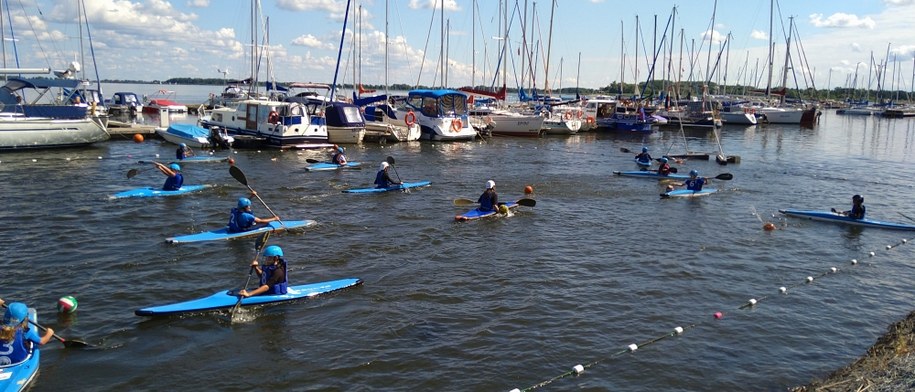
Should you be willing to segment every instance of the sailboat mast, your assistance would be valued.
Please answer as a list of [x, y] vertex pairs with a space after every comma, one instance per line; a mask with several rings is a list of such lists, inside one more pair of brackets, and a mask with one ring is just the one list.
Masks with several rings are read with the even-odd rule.
[[384, 74], [385, 94], [387, 95], [389, 91], [388, 90], [389, 83], [388, 78], [389, 46], [389, 35], [388, 31], [389, 19], [389, 12], [388, 8], [389, 4], [388, 0], [385, 0], [385, 65]]
[[774, 0], [770, 0], [769, 42], [769, 51], [768, 78], [766, 90], [765, 95], [767, 99], [770, 97], [774, 63], [774, 51], [773, 30], [773, 26]]
[[[788, 69], [790, 58], [790, 48], [792, 35], [793, 25], [793, 17], [789, 17], [789, 30], [788, 34], [786, 47], [785, 62], [783, 70], [782, 87], [785, 91], [787, 88], [787, 81]], [[785, 95], [780, 96], [782, 103], [784, 103]]]
[[472, 5], [472, 28], [471, 32], [472, 40], [471, 50], [472, 56], [472, 66], [471, 81], [470, 86], [475, 88], [475, 57], [476, 49], [475, 51], [476, 23], [476, 0], [473, 0]]
[[[548, 36], [547, 55], [545, 66], [545, 85], [544, 87], [548, 95], [550, 94], [549, 77], [549, 70], [551, 50], [552, 36], [554, 15], [556, 3], [556, 0], [553, 0], [552, 5], [550, 19]], [[560, 98], [561, 96], [561, 90], [560, 92]]]
[[708, 41], [709, 41], [707, 57], [706, 75], [705, 79], [706, 83], [711, 83], [711, 69], [710, 60], [711, 56], [713, 39], [715, 19], [716, 19], [717, 5], [717, 0], [715, 0], [713, 7], [713, 13], [711, 23], [709, 27], [708, 34]]
[[624, 22], [622, 19], [620, 23], [621, 28], [621, 32], [620, 36], [621, 40], [621, 46], [620, 55], [621, 63], [620, 68], [621, 66], [620, 73], [620, 84], [618, 93], [621, 98], [623, 92], [623, 88], [625, 77], [625, 66], [624, 43]]

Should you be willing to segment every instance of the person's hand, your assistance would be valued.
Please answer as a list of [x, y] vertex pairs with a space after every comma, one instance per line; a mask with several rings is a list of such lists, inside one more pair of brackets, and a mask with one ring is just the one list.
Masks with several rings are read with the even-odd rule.
[[251, 267], [257, 267], [259, 264], [257, 260], [255, 260], [251, 263]]
[[244, 290], [244, 289], [238, 292], [238, 294], [239, 296], [244, 297], [249, 297], [250, 295], [247, 290]]
[[5, 303], [5, 301], [1, 299], [0, 300], [0, 306], [4, 305]]

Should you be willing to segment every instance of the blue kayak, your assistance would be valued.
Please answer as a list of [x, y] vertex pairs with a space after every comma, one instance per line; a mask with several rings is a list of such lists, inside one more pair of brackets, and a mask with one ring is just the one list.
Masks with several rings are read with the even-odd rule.
[[413, 188], [429, 186], [432, 183], [429, 181], [420, 181], [418, 182], [406, 182], [402, 184], [389, 187], [385, 188], [364, 188], [343, 190], [342, 193], [379, 193], [398, 190], [403, 190]]
[[[257, 305], [312, 298], [316, 296], [363, 284], [363, 280], [356, 278], [346, 278], [337, 280], [313, 283], [288, 287], [287, 294], [277, 295], [261, 295], [244, 298], [241, 302], [241, 306]], [[135, 311], [136, 316], [161, 316], [192, 312], [200, 312], [231, 308], [235, 306], [239, 298], [234, 290], [226, 290], [203, 298], [166, 305], [154, 306], [141, 309]]]
[[198, 233], [167, 238], [165, 242], [172, 243], [184, 243], [233, 239], [258, 235], [266, 231], [279, 232], [289, 229], [294, 229], [308, 227], [316, 224], [315, 220], [285, 220], [281, 223], [276, 221], [269, 222], [265, 225], [247, 231], [235, 233], [229, 233], [227, 227], [225, 227], [215, 230]]
[[[0, 365], [0, 392], [16, 392], [26, 390], [37, 374], [40, 363], [40, 350], [36, 345], [29, 356], [22, 361], [14, 364]], [[29, 318], [33, 323], [37, 323], [37, 314], [34, 308], [29, 308]], [[29, 328], [38, 328], [33, 325]], [[38, 336], [42, 336], [41, 331]]]
[[[225, 162], [229, 159], [227, 157], [209, 156], [191, 156], [181, 160], [173, 160], [174, 162], [179, 163], [206, 163]], [[140, 160], [136, 162], [139, 164], [150, 164], [156, 161], [152, 161]]]
[[167, 191], [160, 188], [153, 188], [149, 187], [143, 188], [139, 188], [121, 192], [115, 194], [110, 196], [111, 199], [138, 197], [149, 197], [172, 196], [176, 196], [198, 191], [212, 186], [213, 185], [183, 185], [180, 189], [176, 190]]
[[[496, 211], [481, 211], [478, 207], [465, 213], [455, 216], [455, 221], [466, 221], [480, 219], [496, 215], [499, 213]], [[507, 202], [505, 203], [500, 203], [500, 205], [504, 205], [511, 209], [515, 209], [520, 205], [515, 202]]]
[[649, 161], [639, 161], [637, 158], [633, 161], [640, 167], [647, 168], [651, 166], [653, 162]]
[[633, 177], [654, 179], [658, 180], [665, 179], [670, 179], [685, 180], [691, 178], [687, 175], [675, 174], [672, 173], [667, 175], [660, 175], [655, 171], [614, 171], [613, 173], [617, 175]]
[[663, 198], [684, 197], [695, 197], [708, 195], [717, 192], [718, 190], [714, 188], [705, 188], [699, 191], [685, 190], [687, 189], [668, 191], [659, 195]]
[[879, 228], [901, 230], [915, 231], [915, 225], [904, 224], [872, 220], [866, 218], [862, 219], [854, 219], [841, 214], [828, 211], [804, 210], [795, 210], [787, 209], [778, 211], [788, 216], [803, 218], [811, 220], [830, 222], [858, 226]]
[[344, 165], [339, 165], [335, 163], [329, 162], [321, 162], [309, 165], [305, 167], [305, 171], [329, 171], [336, 170], [344, 168], [360, 168], [361, 162], [348, 162]]

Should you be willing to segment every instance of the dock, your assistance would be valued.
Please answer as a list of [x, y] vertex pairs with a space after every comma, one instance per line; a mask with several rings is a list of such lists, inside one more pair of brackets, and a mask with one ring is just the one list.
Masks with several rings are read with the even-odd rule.
[[152, 125], [129, 123], [120, 121], [110, 120], [109, 119], [107, 129], [113, 139], [131, 139], [136, 134], [140, 134], [147, 138], [154, 137], [158, 137], [155, 131], [156, 126]]

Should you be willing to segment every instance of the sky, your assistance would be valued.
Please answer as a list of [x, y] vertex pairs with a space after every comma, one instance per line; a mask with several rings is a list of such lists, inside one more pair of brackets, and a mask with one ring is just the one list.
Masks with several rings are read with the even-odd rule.
[[[88, 79], [94, 79], [88, 35], [100, 79], [153, 81], [179, 77], [243, 79], [251, 76], [252, 48], [267, 52], [257, 79], [287, 82], [323, 82], [356, 83], [376, 85], [397, 83], [457, 87], [469, 85], [501, 86], [503, 75], [495, 74], [504, 43], [508, 43], [505, 78], [508, 87], [603, 87], [618, 81], [645, 81], [654, 62], [656, 78], [737, 83], [766, 87], [770, 35], [774, 37], [773, 86], [780, 86], [785, 60], [787, 27], [792, 16], [796, 27], [790, 47], [791, 57], [788, 86], [827, 88], [844, 87], [877, 88], [876, 72], [886, 63], [885, 85], [907, 91], [912, 89], [915, 31], [910, 26], [915, 0], [776, 0], [773, 32], [769, 34], [770, 0], [694, 0], [683, 3], [657, 0], [628, 1], [614, 0], [509, 0], [509, 37], [505, 40], [499, 0], [444, 0], [444, 13], [441, 0], [352, 0], [348, 14], [345, 0], [4, 0], [1, 6], [5, 67], [47, 67], [64, 70], [70, 62], [81, 59]], [[346, 32], [339, 67], [337, 57], [346, 14]], [[447, 67], [439, 66], [443, 40], [447, 51]], [[668, 54], [653, 61], [652, 48]], [[252, 29], [252, 9], [257, 9], [257, 27]], [[252, 31], [257, 32], [257, 45], [253, 44]], [[85, 15], [76, 11], [82, 5]]]

